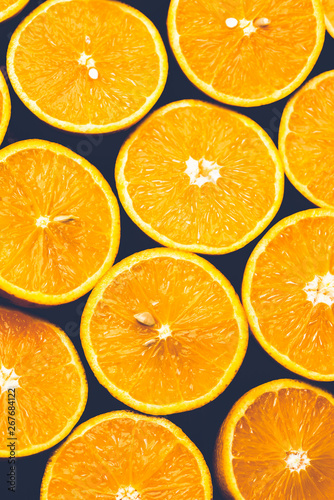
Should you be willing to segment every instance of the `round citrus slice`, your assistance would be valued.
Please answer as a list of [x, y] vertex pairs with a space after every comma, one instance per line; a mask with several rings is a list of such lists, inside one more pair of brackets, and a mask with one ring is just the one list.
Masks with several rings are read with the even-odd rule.
[[333, 335], [334, 315], [334, 210], [324, 209], [314, 209], [298, 213], [284, 219], [274, 226], [259, 243], [253, 252], [246, 266], [242, 289], [243, 301], [253, 333], [264, 349], [277, 361], [290, 370], [305, 377], [316, 380], [334, 380], [334, 339]]
[[276, 147], [262, 128], [249, 118], [218, 106], [195, 100], [185, 100], [169, 104], [156, 111], [138, 127], [121, 148], [116, 164], [116, 180], [119, 196], [124, 208], [135, 223], [152, 238], [166, 246], [207, 254], [222, 254], [241, 248], [261, 233], [274, 217], [282, 201], [284, 182], [283, 168]]
[[2, 22], [14, 16], [20, 12], [27, 4], [30, 0], [1, 0], [0, 3], [0, 22]]
[[130, 256], [114, 266], [99, 283], [90, 295], [82, 317], [81, 338], [86, 357], [97, 378], [117, 399], [140, 411], [153, 414], [175, 413], [200, 407], [217, 397], [231, 381], [239, 368], [246, 352], [248, 337], [248, 329], [243, 310], [238, 297], [228, 280], [213, 266], [201, 257], [171, 249], [159, 248], [144, 251]]
[[10, 96], [6, 81], [1, 71], [0, 72], [0, 144], [1, 144], [7, 131], [11, 113], [11, 105]]
[[42, 483], [41, 492], [41, 500], [58, 500], [68, 498], [91, 500], [99, 499], [122, 500], [212, 500], [212, 487], [210, 473], [201, 453], [191, 440], [174, 424], [163, 418], [155, 418], [123, 411], [108, 413], [95, 417], [80, 425], [60, 447], [52, 457], [47, 466]]
[[320, 0], [283, 0], [279, 2], [264, 0], [254, 2], [213, 0], [209, 2], [194, 0], [171, 0], [168, 18], [168, 30], [171, 46], [181, 68], [194, 85], [211, 97], [219, 101], [238, 106], [256, 106], [276, 101], [288, 95], [300, 85], [311, 71], [321, 51], [324, 42], [325, 28], [322, 6]]
[[167, 78], [168, 65], [166, 52], [160, 35], [149, 19], [137, 10], [120, 2], [105, 0], [50, 0], [43, 3], [26, 18], [15, 31], [10, 42], [7, 58], [8, 74], [15, 91], [27, 107], [39, 118], [56, 127], [72, 132], [99, 133], [111, 132], [128, 127], [140, 120], [153, 106], [162, 92]]
[[331, 36], [334, 37], [334, 0], [322, 0], [324, 8], [325, 14], [325, 19], [326, 27]]
[[334, 111], [334, 71], [329, 71], [318, 76], [307, 83], [289, 102], [284, 111], [280, 127], [279, 146], [287, 176], [294, 186], [307, 198], [315, 204], [324, 207], [334, 208], [334, 170], [332, 158], [334, 154], [334, 127], [332, 118]]
[[218, 435], [215, 454], [217, 476], [222, 489], [235, 500], [270, 500], [287, 499], [300, 500], [304, 499], [323, 500], [333, 498], [334, 492], [333, 466], [334, 460], [334, 451], [330, 437], [334, 434], [334, 397], [319, 388], [298, 381], [285, 379], [270, 382], [253, 389], [243, 396], [234, 406], [228, 415]]
[[67, 436], [79, 419], [85, 407], [87, 399], [87, 384], [83, 367], [74, 347], [64, 332], [47, 321], [38, 319], [18, 311], [0, 307], [1, 334], [0, 339], [0, 404], [2, 417], [0, 421], [0, 457], [23, 456], [31, 455], [50, 448]]
[[65, 147], [42, 140], [28, 140], [13, 144], [0, 151], [0, 240], [1, 244], [0, 263], [0, 289], [14, 298], [36, 304], [47, 305], [61, 304], [74, 300], [88, 292], [111, 266], [118, 250], [120, 234], [118, 203], [108, 184], [97, 169], [85, 160]]

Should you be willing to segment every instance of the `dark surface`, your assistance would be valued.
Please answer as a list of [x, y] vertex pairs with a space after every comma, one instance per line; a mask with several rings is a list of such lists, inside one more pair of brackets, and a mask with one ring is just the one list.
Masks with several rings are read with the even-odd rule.
[[[251, 336], [249, 346], [243, 365], [229, 387], [215, 401], [197, 410], [167, 417], [183, 429], [199, 448], [203, 454], [212, 472], [215, 500], [221, 500], [225, 498], [220, 492], [214, 478], [212, 466], [212, 457], [216, 435], [222, 422], [235, 401], [250, 389], [260, 384], [279, 378], [300, 378], [279, 365], [267, 355]], [[10, 87], [12, 103], [12, 117], [3, 146], [16, 141], [31, 138], [45, 139], [62, 144], [85, 157], [103, 173], [115, 193], [114, 170], [115, 159], [121, 146], [130, 130], [109, 135], [99, 136], [88, 136], [72, 134], [52, 128], [33, 115], [23, 104]], [[96, 380], [84, 357], [79, 336], [80, 317], [87, 295], [73, 303], [48, 309], [36, 309], [33, 313], [48, 319], [64, 329], [72, 340], [84, 364], [89, 384], [89, 394], [87, 406], [79, 423], [83, 422], [96, 415], [115, 410], [128, 408], [113, 397]], [[168, 52], [170, 69], [166, 87], [155, 108], [175, 100], [186, 98], [194, 98], [210, 101], [208, 97], [193, 86], [180, 70], [169, 48], [166, 31], [166, 22], [169, 0], [128, 0], [127, 3], [139, 9], [155, 23], [163, 38]], [[46, 464], [56, 447], [42, 453], [17, 460], [17, 493], [8, 493], [6, 484], [8, 468], [7, 460], [0, 461], [0, 499], [38, 500], [41, 481]], [[211, 262], [229, 279], [239, 294], [244, 268], [250, 254], [260, 237], [244, 248], [231, 254], [221, 256], [205, 257]], [[121, 243], [116, 262], [138, 251], [159, 245], [145, 235], [127, 216], [121, 207]], [[235, 108], [257, 121], [276, 142], [280, 117], [286, 102], [286, 99], [272, 104], [256, 108]], [[288, 215], [313, 206], [286, 181], [284, 201], [278, 214], [271, 225]], [[5, 56], [11, 34], [22, 19], [41, 2], [32, 0], [28, 6], [15, 18], [0, 25], [0, 60], [1, 68], [5, 73]], [[334, 41], [327, 33], [324, 49], [310, 77], [334, 68], [333, 56], [334, 50]], [[334, 383], [318, 383], [318, 385], [334, 393]]]

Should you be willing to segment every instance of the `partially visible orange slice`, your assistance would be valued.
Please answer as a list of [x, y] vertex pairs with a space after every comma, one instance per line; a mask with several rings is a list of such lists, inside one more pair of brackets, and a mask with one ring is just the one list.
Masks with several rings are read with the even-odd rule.
[[115, 131], [129, 126], [140, 120], [153, 106], [162, 92], [167, 78], [168, 65], [166, 52], [160, 35], [150, 20], [139, 11], [120, 2], [105, 0], [50, 0], [43, 3], [26, 18], [15, 31], [10, 41], [7, 58], [8, 74], [14, 89], [27, 107], [41, 119], [56, 127], [73, 132], [102, 133]]
[[60, 304], [74, 300], [88, 292], [111, 266], [117, 253], [120, 235], [118, 203], [108, 184], [97, 169], [85, 160], [65, 147], [45, 141], [37, 140], [28, 140], [13, 144], [0, 151], [0, 289], [15, 298], [37, 304], [46, 305]]
[[194, 252], [213, 254], [222, 254], [241, 248], [261, 233], [274, 217], [282, 201], [284, 185], [284, 172], [276, 147], [262, 128], [249, 118], [224, 108], [197, 100], [184, 100], [169, 104], [151, 114], [130, 136], [121, 149], [116, 164], [115, 177], [120, 200], [128, 214], [137, 225], [152, 238], [164, 245]]
[[95, 417], [80, 425], [60, 447], [52, 457], [48, 464], [43, 478], [41, 490], [41, 500], [77, 499], [82, 500], [208, 500], [212, 500], [212, 486], [210, 473], [201, 453], [193, 443], [177, 426], [165, 419], [159, 419], [123, 411], [108, 413]]
[[274, 359], [293, 372], [314, 380], [333, 381], [334, 375], [334, 210], [324, 209], [315, 209], [298, 213], [284, 219], [270, 229], [252, 253], [245, 270], [242, 290], [243, 302], [253, 333], [262, 346]]
[[334, 208], [334, 169], [333, 165], [334, 147], [334, 125], [333, 121], [334, 107], [334, 71], [329, 71], [318, 76], [311, 80], [294, 95], [285, 108], [281, 121], [279, 137], [279, 147], [283, 160], [286, 173], [290, 181], [305, 197], [318, 206]]
[[34, 454], [50, 448], [67, 436], [81, 416], [87, 401], [87, 384], [83, 367], [74, 347], [64, 332], [49, 322], [32, 317], [15, 310], [0, 307], [0, 322], [1, 326], [0, 343], [0, 457], [9, 457], [9, 441], [14, 442], [14, 456], [24, 456]]
[[334, 37], [334, 0], [322, 0], [324, 8], [325, 13], [325, 17], [326, 27], [331, 36]]
[[0, 144], [1, 144], [7, 131], [11, 113], [11, 105], [10, 96], [7, 84], [5, 78], [0, 70]]
[[27, 4], [30, 0], [0, 0], [0, 22], [2, 22], [14, 16], [20, 12]]
[[233, 0], [226, 1], [216, 0], [171, 0], [168, 18], [168, 30], [171, 46], [178, 62], [186, 75], [199, 89], [218, 101], [240, 106], [256, 106], [276, 101], [288, 95], [302, 83], [313, 68], [321, 51], [324, 42], [325, 28], [323, 10], [320, 0], [285, 0], [277, 1], [259, 0], [253, 1]]
[[333, 474], [334, 452], [332, 437], [334, 433], [334, 396], [314, 386], [293, 380], [277, 380], [262, 385], [251, 390], [236, 403], [228, 415], [219, 433], [216, 446], [216, 473], [221, 486], [228, 496], [236, 500], [328, 500], [334, 498], [334, 478]]
[[248, 339], [248, 326], [238, 297], [227, 279], [211, 264], [198, 256], [169, 249], [159, 248], [144, 251], [127, 258], [115, 265], [97, 285], [88, 299], [82, 318], [81, 337], [85, 355], [98, 380], [117, 398], [126, 404], [140, 411], [155, 414], [166, 414], [195, 409], [209, 402], [218, 396], [232, 380], [240, 366], [246, 351]]

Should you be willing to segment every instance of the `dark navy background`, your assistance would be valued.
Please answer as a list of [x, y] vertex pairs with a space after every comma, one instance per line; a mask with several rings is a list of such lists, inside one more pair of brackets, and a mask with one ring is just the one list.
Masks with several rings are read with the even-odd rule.
[[[199, 448], [203, 454], [212, 472], [214, 491], [214, 500], [225, 500], [218, 488], [213, 474], [212, 457], [216, 435], [222, 422], [235, 401], [251, 388], [274, 379], [289, 377], [300, 378], [279, 365], [267, 355], [251, 336], [249, 346], [243, 365], [229, 387], [216, 400], [202, 408], [181, 414], [172, 415], [168, 418], [183, 429]], [[16, 95], [9, 84], [12, 103], [12, 115], [8, 131], [2, 146], [24, 139], [38, 138], [60, 143], [86, 158], [101, 171], [116, 193], [114, 178], [114, 165], [119, 149], [131, 130], [119, 132], [111, 135], [95, 136], [72, 134], [55, 129], [41, 121], [26, 108]], [[64, 329], [72, 340], [84, 364], [89, 384], [89, 394], [87, 406], [80, 421], [85, 421], [94, 416], [114, 410], [127, 409], [125, 405], [115, 399], [96, 380], [84, 357], [80, 342], [79, 332], [80, 318], [87, 296], [72, 303], [48, 309], [35, 309], [33, 313], [48, 319]], [[213, 101], [193, 86], [179, 68], [170, 50], [167, 37], [166, 22], [169, 0], [127, 0], [127, 3], [137, 8], [149, 17], [159, 30], [164, 40], [169, 56], [169, 74], [166, 87], [155, 108], [176, 100], [191, 98]], [[0, 499], [38, 500], [41, 481], [47, 461], [56, 448], [52, 448], [44, 452], [17, 460], [17, 493], [8, 492], [6, 483], [9, 466], [6, 459], [0, 460]], [[260, 237], [244, 248], [231, 254], [219, 256], [204, 256], [211, 262], [229, 279], [239, 294], [245, 263]], [[127, 216], [121, 207], [121, 243], [116, 262], [138, 251], [159, 245], [145, 235]], [[281, 114], [287, 99], [278, 102], [255, 108], [234, 108], [258, 122], [277, 143], [278, 128]], [[285, 194], [283, 203], [279, 212], [272, 224], [289, 215], [302, 210], [313, 207], [286, 179]], [[0, 61], [1, 69], [5, 74], [5, 61], [7, 48], [11, 34], [23, 18], [41, 2], [31, 0], [27, 7], [16, 17], [0, 25]], [[334, 68], [334, 41], [327, 33], [324, 49], [310, 77]], [[334, 383], [318, 383], [318, 385], [334, 393]], [[36, 400], [36, 407], [44, 402]]]

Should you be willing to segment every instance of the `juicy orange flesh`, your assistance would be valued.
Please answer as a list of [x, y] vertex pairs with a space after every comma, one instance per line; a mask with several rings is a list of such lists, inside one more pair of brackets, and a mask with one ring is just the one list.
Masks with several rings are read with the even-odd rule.
[[[221, 2], [221, 0], [179, 0], [176, 15], [176, 29], [180, 36], [179, 42], [181, 50], [190, 68], [200, 80], [209, 85], [216, 91], [246, 99], [252, 99], [270, 96], [277, 90], [284, 88], [296, 79], [306, 64], [315, 46], [317, 38], [317, 23], [312, 0], [283, 0], [279, 2], [268, 0]], [[267, 28], [258, 28], [248, 36], [240, 26], [240, 21], [249, 21], [249, 25], [253, 27], [253, 21], [259, 18], [268, 18], [271, 22]], [[227, 28], [226, 21], [229, 17], [239, 21], [239, 25], [234, 28]]]
[[[272, 392], [268, 392], [257, 398], [240, 419], [235, 427], [232, 449], [234, 474], [240, 491], [246, 500], [257, 500], [261, 498], [268, 500], [286, 499], [301, 500], [324, 498], [334, 498], [334, 451], [331, 438], [334, 432], [334, 409], [332, 404], [324, 397], [311, 390], [305, 389], [288, 388]], [[305, 470], [291, 471], [286, 462], [287, 453], [300, 450], [307, 453], [307, 457], [310, 461]]]
[[317, 83], [315, 88], [303, 91], [297, 96], [291, 116], [288, 123], [289, 131], [285, 142], [286, 154], [290, 169], [295, 178], [316, 197], [326, 203], [334, 206], [334, 171], [333, 167], [334, 139], [333, 108], [334, 96], [334, 74]]
[[[15, 410], [17, 446], [18, 451], [30, 446], [45, 443], [61, 432], [77, 409], [80, 399], [81, 380], [75, 366], [72, 362], [71, 354], [61, 340], [58, 333], [48, 324], [19, 312], [0, 308], [1, 333], [0, 338], [0, 374], [3, 368], [14, 371], [18, 378], [19, 386], [16, 390]], [[7, 450], [8, 424], [6, 418], [1, 418], [0, 423], [0, 450]], [[0, 395], [0, 406], [2, 415], [8, 415], [7, 388]], [[68, 396], [70, 390], [71, 397]]]
[[[78, 287], [99, 269], [107, 257], [110, 245], [111, 217], [107, 198], [100, 187], [94, 182], [91, 175], [75, 161], [64, 155], [38, 148], [19, 151], [7, 157], [0, 165], [0, 226], [1, 232], [0, 277], [25, 290], [55, 295], [65, 293]], [[41, 216], [51, 218], [46, 228], [35, 225]], [[55, 222], [52, 218], [69, 215], [74, 218], [64, 222]]]
[[[73, 0], [55, 4], [34, 18], [24, 30], [19, 39], [19, 44], [15, 51], [14, 68], [22, 89], [27, 95], [43, 112], [56, 119], [80, 125], [91, 124], [105, 125], [116, 122], [128, 117], [141, 108], [156, 88], [159, 78], [159, 60], [152, 36], [141, 20], [124, 9], [120, 3], [101, 0]], [[95, 61], [93, 67], [98, 71], [98, 78], [94, 79], [89, 76], [89, 59]], [[80, 64], [79, 59], [87, 64]]]
[[[296, 363], [309, 370], [324, 374], [334, 374], [334, 340], [333, 336], [334, 318], [334, 304], [328, 305], [325, 300], [334, 300], [334, 284], [325, 291], [321, 300], [314, 304], [310, 301], [304, 289], [316, 276], [323, 277], [329, 273], [334, 275], [334, 218], [325, 216], [301, 220], [280, 232], [268, 245], [257, 261], [252, 284], [250, 298], [263, 336], [269, 344]], [[317, 299], [321, 299], [320, 292]]]
[[334, 1], [332, 0], [322, 0], [323, 6], [324, 6], [325, 14], [326, 17], [331, 26], [334, 27]]
[[[231, 245], [254, 229], [258, 222], [264, 218], [273, 205], [275, 198], [275, 164], [267, 148], [256, 132], [244, 124], [238, 116], [220, 108], [205, 105], [181, 107], [170, 110], [162, 116], [156, 116], [138, 129], [136, 138], [129, 149], [123, 177], [128, 181], [127, 190], [136, 212], [140, 218], [158, 232], [171, 239], [185, 245], [198, 244], [221, 247]], [[199, 164], [198, 180], [207, 176], [210, 180], [200, 186], [192, 182], [187, 170], [189, 160], [196, 160]], [[209, 169], [218, 171], [219, 177], [215, 182], [210, 176], [203, 161], [209, 162]]]
[[[135, 399], [148, 404], [164, 405], [195, 399], [204, 395], [219, 383], [234, 357], [238, 345], [239, 335], [232, 305], [223, 288], [204, 270], [192, 262], [166, 257], [159, 257], [141, 261], [117, 276], [108, 286], [95, 308], [90, 325], [90, 338], [97, 362], [109, 381]], [[149, 311], [157, 322], [154, 327], [142, 326], [133, 315]]]
[[1, 0], [0, 3], [0, 14], [5, 10], [15, 4], [18, 3], [18, 0]]

